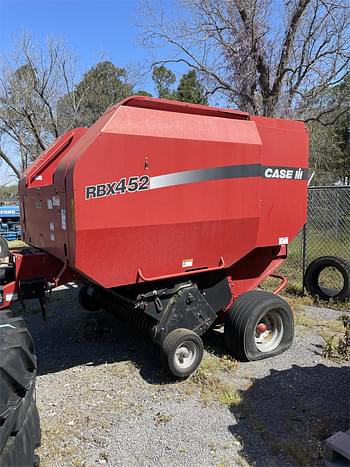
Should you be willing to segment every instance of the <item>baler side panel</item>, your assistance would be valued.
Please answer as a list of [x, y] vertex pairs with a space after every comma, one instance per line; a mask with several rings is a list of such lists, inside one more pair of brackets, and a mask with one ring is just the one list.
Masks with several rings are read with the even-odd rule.
[[145, 174], [151, 179], [165, 175], [191, 172], [236, 166], [254, 166], [260, 163], [261, 142], [255, 124], [248, 121], [175, 113], [145, 109], [119, 107], [105, 126], [100, 137], [75, 161], [73, 186], [75, 191], [76, 253], [74, 267], [105, 288], [134, 283], [140, 268], [146, 277], [155, 277], [170, 274], [182, 274], [189, 269], [218, 267], [221, 257], [230, 265], [255, 247], [260, 214], [260, 177], [239, 176], [235, 178], [204, 180], [197, 183], [170, 184], [161, 188], [89, 199], [85, 199], [86, 187], [116, 181], [123, 177], [139, 176]]
[[[308, 157], [308, 135], [304, 123], [300, 122], [259, 117], [252, 117], [256, 123], [262, 140], [262, 163], [264, 167], [273, 167], [262, 180], [261, 192], [262, 202], [261, 219], [258, 237], [257, 246], [279, 245], [283, 242], [291, 242], [306, 222], [307, 206], [307, 179]], [[299, 173], [283, 173], [283, 167], [294, 167], [303, 171], [304, 179], [297, 180], [293, 178]], [[279, 178], [290, 175], [292, 178]], [[275, 169], [280, 166], [282, 170]]]
[[63, 260], [65, 259], [68, 244], [66, 218], [66, 195], [64, 190], [60, 190], [54, 180], [57, 168], [72, 150], [74, 151], [79, 141], [87, 130], [80, 128], [68, 132], [61, 137], [30, 166], [21, 180], [19, 187], [22, 214], [21, 218], [22, 224], [23, 239], [30, 244], [40, 249], [44, 249], [52, 255]]

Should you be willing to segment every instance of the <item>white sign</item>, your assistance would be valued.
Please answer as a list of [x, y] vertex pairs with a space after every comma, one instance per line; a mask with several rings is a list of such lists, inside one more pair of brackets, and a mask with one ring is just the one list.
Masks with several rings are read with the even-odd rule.
[[62, 230], [66, 230], [66, 211], [65, 209], [61, 209], [61, 222]]
[[193, 260], [192, 258], [190, 259], [184, 259], [182, 262], [182, 268], [188, 268], [193, 266]]

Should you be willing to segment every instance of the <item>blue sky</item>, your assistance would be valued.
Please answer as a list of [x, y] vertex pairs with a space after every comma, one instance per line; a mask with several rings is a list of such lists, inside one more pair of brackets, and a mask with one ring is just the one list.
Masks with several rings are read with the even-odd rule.
[[[0, 0], [0, 56], [6, 56], [13, 48], [17, 38], [24, 32], [29, 32], [39, 45], [44, 45], [46, 38], [51, 37], [58, 37], [63, 39], [79, 59], [79, 68], [81, 73], [103, 58], [111, 60], [118, 66], [124, 66], [129, 64], [142, 65], [146, 70], [151, 60], [151, 54], [156, 53], [166, 55], [166, 48], [159, 51], [146, 49], [139, 45], [138, 40], [141, 30], [137, 25], [140, 21], [140, 0]], [[0, 170], [0, 185], [8, 180], [8, 176], [11, 172], [1, 163]], [[141, 87], [149, 92], [154, 93], [153, 84], [150, 75], [145, 80]], [[173, 0], [163, 0], [163, 7], [170, 13], [175, 4]], [[184, 71], [183, 66], [176, 71]]]
[[[116, 65], [121, 66], [131, 63], [143, 63], [150, 58], [151, 51], [143, 48], [139, 45], [137, 39], [141, 31], [136, 25], [139, 19], [140, 9], [140, 0], [0, 0], [0, 54], [7, 54], [12, 47], [17, 37], [24, 31], [30, 32], [36, 41], [43, 45], [46, 38], [51, 36], [63, 38], [80, 59], [81, 71], [85, 70], [101, 58], [101, 57], [111, 59]], [[163, 3], [170, 10], [174, 3], [169, 0]], [[153, 91], [152, 84], [149, 80], [145, 84], [149, 91]]]

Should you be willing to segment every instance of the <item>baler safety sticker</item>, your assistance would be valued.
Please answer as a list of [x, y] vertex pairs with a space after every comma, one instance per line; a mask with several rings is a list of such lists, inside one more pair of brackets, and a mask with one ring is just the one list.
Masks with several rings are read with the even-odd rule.
[[117, 181], [85, 186], [85, 199], [87, 200], [132, 192], [157, 189], [200, 182], [230, 179], [260, 177], [268, 179], [274, 179], [296, 181], [306, 181], [308, 178], [308, 168], [277, 166], [263, 166], [260, 164], [244, 164], [242, 165], [237, 165], [182, 171], [150, 177], [147, 175], [137, 176], [133, 176], [128, 179], [124, 177]]
[[59, 196], [53, 196], [52, 199], [53, 206], [59, 207], [60, 205], [60, 200]]
[[50, 222], [49, 226], [50, 232], [50, 239], [51, 241], [55, 241], [55, 227], [54, 222]]
[[193, 259], [184, 259], [182, 262], [182, 268], [188, 268], [193, 266]]
[[62, 230], [66, 230], [67, 225], [66, 224], [66, 209], [61, 209], [61, 224]]

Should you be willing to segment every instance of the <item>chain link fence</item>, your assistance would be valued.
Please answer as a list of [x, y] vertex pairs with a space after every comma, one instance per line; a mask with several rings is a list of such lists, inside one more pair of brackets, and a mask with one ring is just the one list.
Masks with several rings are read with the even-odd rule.
[[[319, 257], [324, 256], [337, 256], [345, 259], [350, 260], [350, 186], [332, 186], [328, 187], [310, 187], [308, 193], [308, 219], [306, 225], [295, 239], [289, 246], [288, 254], [288, 258], [279, 270], [288, 277], [291, 287], [299, 290], [303, 290], [303, 280], [306, 269], [310, 262]], [[321, 279], [325, 287], [335, 288], [339, 287], [339, 281], [342, 280], [337, 271], [333, 271], [326, 269]]]

